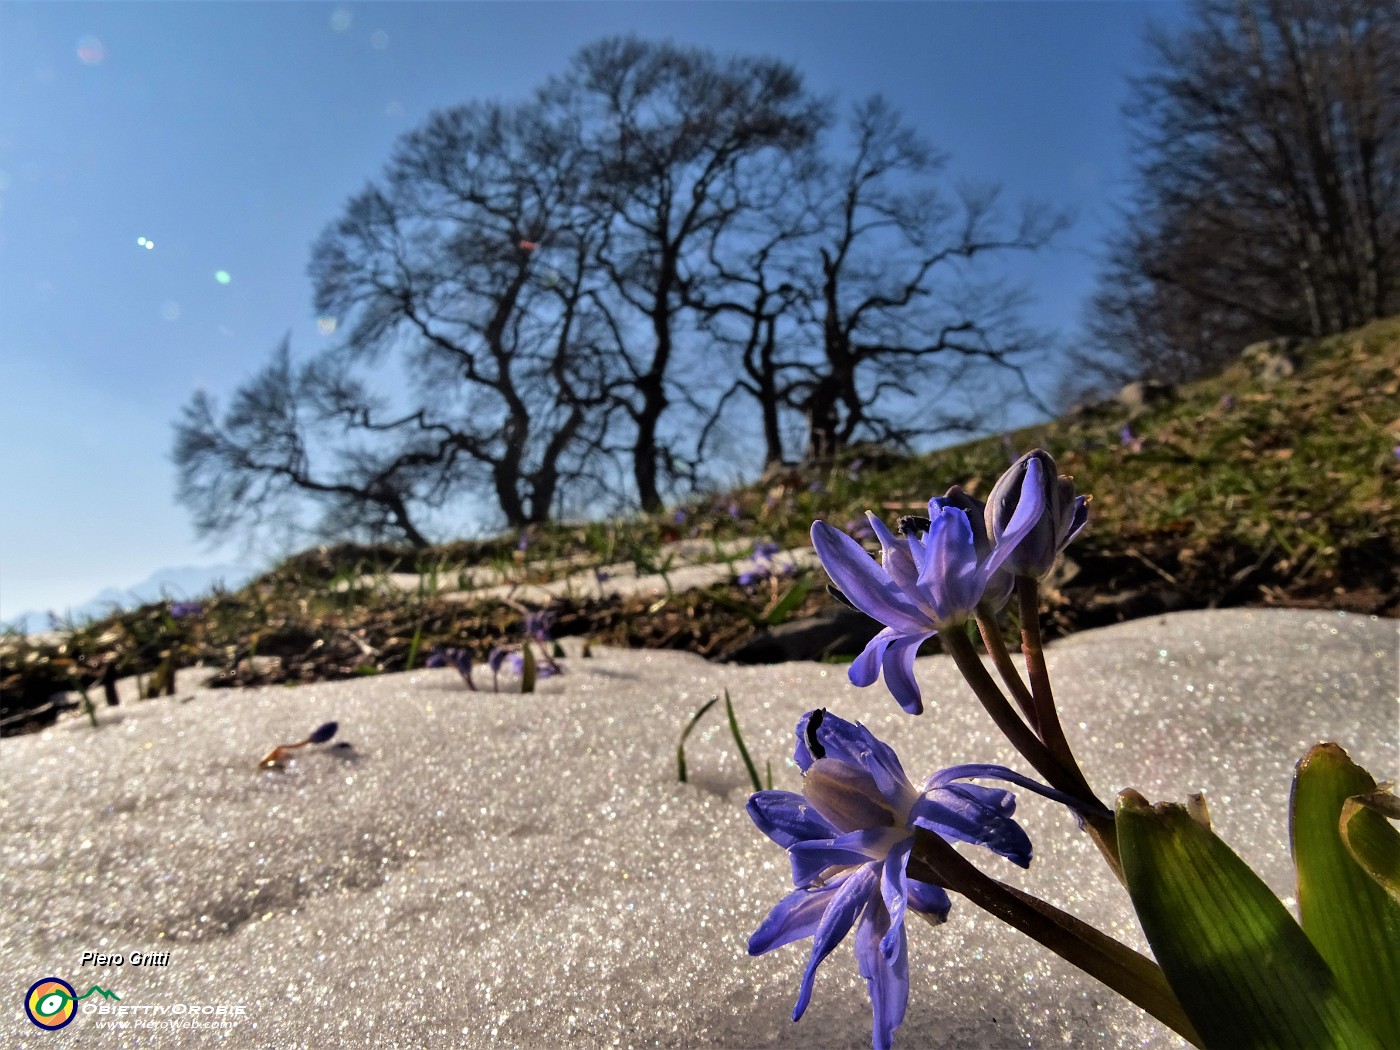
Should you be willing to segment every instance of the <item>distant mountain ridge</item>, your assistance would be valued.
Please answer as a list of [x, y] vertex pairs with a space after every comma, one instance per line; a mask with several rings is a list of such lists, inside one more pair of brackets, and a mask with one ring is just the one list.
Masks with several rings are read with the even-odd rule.
[[[177, 566], [158, 569], [145, 579], [125, 589], [108, 587], [81, 605], [52, 612], [64, 619], [79, 623], [110, 614], [114, 606], [125, 609], [168, 598], [179, 600], [196, 599], [209, 593], [215, 585], [221, 584], [231, 590], [240, 587], [260, 571], [238, 563], [224, 563], [207, 566]], [[50, 612], [29, 610], [5, 622], [26, 634], [50, 630]]]

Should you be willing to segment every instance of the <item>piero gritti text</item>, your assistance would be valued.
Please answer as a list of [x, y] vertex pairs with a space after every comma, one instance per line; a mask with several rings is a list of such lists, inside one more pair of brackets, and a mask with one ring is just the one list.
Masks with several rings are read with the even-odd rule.
[[124, 965], [154, 967], [163, 967], [169, 964], [170, 952], [133, 952], [128, 955], [118, 954], [103, 954], [85, 950], [80, 957], [80, 967], [90, 965], [101, 967], [118, 967]]

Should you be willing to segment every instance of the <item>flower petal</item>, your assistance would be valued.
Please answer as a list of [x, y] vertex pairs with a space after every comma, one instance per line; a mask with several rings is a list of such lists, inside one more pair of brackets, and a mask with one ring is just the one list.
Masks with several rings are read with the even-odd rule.
[[919, 577], [920, 596], [933, 608], [935, 624], [941, 628], [966, 618], [975, 608], [985, 586], [986, 578], [980, 574], [973, 530], [966, 513], [954, 508], [939, 508], [930, 503], [931, 526], [925, 538], [926, 553]]
[[788, 894], [773, 908], [750, 938], [747, 951], [752, 956], [757, 956], [798, 940], [814, 936], [819, 928], [823, 915], [840, 887], [839, 881], [826, 886], [812, 889], [798, 889]]
[[868, 863], [873, 859], [855, 844], [837, 845], [838, 840], [813, 840], [794, 844], [789, 850], [794, 886], [808, 887], [817, 882], [824, 873], [833, 868], [847, 868]]
[[799, 987], [799, 995], [792, 1014], [794, 1022], [799, 1019], [809, 1004], [817, 967], [846, 935], [860, 912], [869, 903], [872, 893], [878, 893], [878, 864], [871, 863], [855, 870], [845, 879], [832, 897], [813, 939], [812, 953]]
[[907, 863], [913, 844], [912, 836], [897, 844], [891, 848], [883, 866], [881, 888], [883, 902], [889, 916], [890, 928], [881, 941], [881, 951], [891, 960], [902, 944], [902, 937], [896, 937], [896, 931], [902, 931], [908, 900], [908, 881], [906, 871]]
[[854, 686], [865, 687], [871, 685], [878, 679], [881, 665], [886, 648], [894, 641], [904, 636], [887, 626], [875, 635], [867, 644], [864, 650], [852, 663], [848, 669], [848, 678]]
[[859, 610], [904, 634], [927, 629], [927, 620], [916, 606], [899, 592], [888, 576], [860, 544], [845, 534], [821, 521], [812, 525], [811, 538], [825, 569], [835, 584]]
[[781, 847], [787, 848], [798, 842], [814, 839], [831, 839], [839, 835], [839, 831], [830, 825], [802, 794], [785, 791], [762, 791], [751, 796], [745, 808], [758, 828]]
[[[855, 948], [859, 972], [866, 980], [872, 1007], [872, 1041], [874, 1050], [891, 1050], [894, 1032], [903, 1021], [908, 1003], [909, 985], [906, 938], [903, 922], [894, 923], [882, 900], [877, 898], [872, 900], [857, 930]], [[893, 943], [893, 950], [888, 952], [883, 949], [886, 942]]]
[[1015, 809], [1014, 795], [1009, 791], [963, 783], [957, 783], [927, 791], [911, 811], [911, 822], [945, 837], [984, 846], [1022, 867], [1029, 867], [1032, 850], [1029, 837], [1010, 815]]
[[894, 585], [909, 594], [916, 593], [918, 573], [911, 551], [909, 538], [895, 536], [880, 519], [867, 510], [866, 515], [871, 527], [882, 546], [882, 566]]
[[882, 665], [886, 685], [893, 697], [908, 714], [917, 715], [923, 712], [921, 691], [913, 672], [914, 661], [920, 645], [937, 632], [929, 632], [924, 634], [898, 637], [887, 646], [882, 658]]
[[909, 908], [937, 925], [945, 922], [951, 906], [951, 901], [946, 891], [940, 886], [906, 877], [907, 896]]

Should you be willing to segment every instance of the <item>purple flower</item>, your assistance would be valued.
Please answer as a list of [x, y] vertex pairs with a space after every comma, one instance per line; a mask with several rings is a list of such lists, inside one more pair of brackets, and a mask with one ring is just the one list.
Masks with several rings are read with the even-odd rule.
[[732, 500], [727, 504], [726, 511], [731, 519], [737, 520], [742, 516], [742, 512], [740, 506], [737, 501]]
[[739, 574], [736, 581], [739, 586], [746, 587], [762, 581], [768, 578], [770, 574], [769, 570], [765, 568], [756, 568]]
[[1022, 509], [1029, 498], [1038, 509], [1029, 534], [1012, 542], [1014, 549], [1005, 561], [1005, 571], [1013, 575], [1042, 578], [1051, 570], [1060, 552], [1086, 526], [1088, 515], [1088, 498], [1076, 495], [1072, 478], [1058, 475], [1055, 462], [1047, 452], [1037, 449], [1025, 454], [1005, 472], [992, 489], [985, 510], [986, 532], [995, 546], [1003, 546], [1010, 523], [1020, 518]]
[[194, 600], [187, 602], [174, 602], [170, 608], [170, 614], [175, 620], [201, 615], [203, 611], [203, 604]]
[[326, 743], [334, 737], [338, 729], [338, 723], [334, 721], [323, 724], [313, 731], [307, 739], [308, 743], [315, 745]]
[[523, 552], [527, 550], [530, 544], [530, 538], [528, 532], [522, 532], [519, 537], [516, 547], [518, 551]]
[[476, 690], [471, 673], [473, 663], [470, 651], [464, 648], [447, 648], [435, 650], [425, 662], [425, 667], [434, 668], [453, 667], [459, 674], [469, 689]]
[[1129, 424], [1124, 424], [1120, 429], [1120, 444], [1131, 452], [1136, 453], [1141, 452], [1143, 448], [1143, 443], [1142, 439], [1134, 434]]
[[874, 538], [874, 532], [866, 518], [848, 520], [843, 528], [845, 532], [857, 540], [864, 540]]
[[848, 670], [849, 681], [858, 686], [872, 685], [883, 670], [887, 687], [907, 713], [922, 712], [921, 692], [912, 671], [918, 647], [939, 631], [959, 627], [974, 613], [991, 586], [993, 601], [1004, 586], [996, 573], [1040, 519], [1043, 511], [1043, 493], [1031, 484], [998, 542], [980, 551], [977, 533], [964, 507], [951, 496], [931, 499], [925, 534], [896, 536], [869, 511], [866, 517], [882, 544], [882, 563], [878, 566], [855, 540], [819, 520], [812, 526], [812, 540], [826, 571], [849, 604], [888, 626], [874, 637]]
[[678, 526], [685, 524], [688, 518], [688, 512], [683, 508], [679, 508], [674, 512], [672, 520], [674, 524]]
[[547, 611], [541, 611], [533, 613], [527, 613], [525, 620], [525, 632], [528, 637], [543, 644], [552, 641], [551, 631], [555, 620], [554, 612]]
[[1025, 786], [1062, 802], [1069, 799], [1001, 765], [960, 765], [935, 773], [916, 791], [892, 749], [863, 728], [818, 709], [799, 720], [794, 758], [804, 775], [803, 793], [764, 791], [751, 796], [746, 809], [758, 828], [788, 851], [795, 889], [776, 905], [750, 938], [748, 952], [755, 956], [809, 936], [814, 944], [800, 984], [792, 1020], [797, 1021], [809, 1005], [817, 968], [855, 925], [855, 953], [859, 971], [866, 980], [873, 1010], [872, 1036], [875, 1050], [888, 1049], [904, 1015], [910, 993], [904, 919], [910, 910], [936, 924], [945, 921], [952, 904], [944, 887], [910, 878], [906, 872], [916, 825], [946, 838], [983, 846], [1025, 868], [1033, 852], [1027, 834], [1012, 818], [1016, 800], [1010, 791], [959, 782], [986, 776]]

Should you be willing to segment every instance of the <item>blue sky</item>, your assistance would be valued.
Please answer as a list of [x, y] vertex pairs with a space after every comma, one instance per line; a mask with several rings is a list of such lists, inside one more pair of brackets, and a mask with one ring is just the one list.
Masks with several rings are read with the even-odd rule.
[[1096, 252], [1122, 198], [1131, 161], [1120, 109], [1148, 21], [1175, 26], [1186, 17], [1181, 4], [1113, 2], [967, 3], [17, 3], [0, 1], [0, 592], [0, 617], [77, 604], [107, 586], [128, 586], [162, 566], [229, 560], [240, 551], [201, 545], [174, 497], [170, 423], [195, 388], [226, 395], [290, 333], [294, 352], [321, 346], [305, 270], [312, 240], [387, 159], [394, 140], [439, 109], [476, 97], [519, 97], [562, 68], [579, 46], [623, 31], [722, 51], [770, 55], [796, 65], [812, 89], [850, 101], [881, 91], [951, 159], [951, 175], [1003, 184], [1010, 200], [1032, 195], [1078, 212], [1078, 222], [1056, 247], [1019, 272], [1036, 298], [1028, 320], [1070, 336], [1092, 286]]

